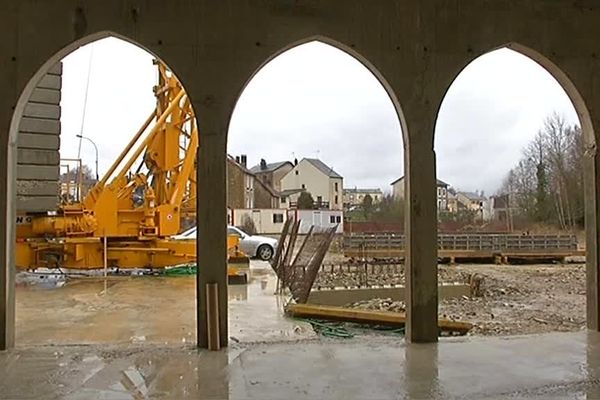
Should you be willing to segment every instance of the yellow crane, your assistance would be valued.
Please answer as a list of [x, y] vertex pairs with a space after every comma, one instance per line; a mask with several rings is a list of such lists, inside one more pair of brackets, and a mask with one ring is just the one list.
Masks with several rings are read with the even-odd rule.
[[[195, 116], [189, 100], [180, 82], [164, 64], [155, 61], [158, 68], [158, 83], [154, 88], [156, 107], [100, 181], [93, 186], [81, 201], [64, 200], [56, 214], [18, 216], [16, 256], [16, 264], [19, 269], [49, 268], [92, 269], [105, 267], [132, 268], [160, 268], [192, 262], [196, 259], [196, 239], [176, 239], [172, 237], [182, 231], [182, 219], [196, 215], [196, 159], [199, 142], [199, 137]], [[237, 265], [248, 266], [248, 259], [237, 251], [238, 238], [232, 236], [227, 240], [231, 260], [235, 259]], [[237, 274], [237, 268], [230, 268], [230, 274]]]

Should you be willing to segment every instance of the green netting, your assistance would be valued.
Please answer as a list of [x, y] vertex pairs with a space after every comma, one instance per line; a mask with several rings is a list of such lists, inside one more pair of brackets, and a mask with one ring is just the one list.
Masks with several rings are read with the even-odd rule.
[[183, 264], [169, 268], [164, 271], [164, 274], [168, 276], [180, 276], [195, 275], [197, 272], [197, 266], [194, 262], [189, 264]]

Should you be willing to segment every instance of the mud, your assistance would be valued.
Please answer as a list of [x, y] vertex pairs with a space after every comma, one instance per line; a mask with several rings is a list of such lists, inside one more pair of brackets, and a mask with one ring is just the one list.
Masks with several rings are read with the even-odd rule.
[[[195, 304], [195, 276], [172, 277], [136, 276], [135, 277], [79, 278], [65, 280], [55, 277], [40, 279], [34, 284], [29, 280], [20, 279], [16, 291], [17, 309], [16, 341], [18, 345], [45, 344], [147, 343], [176, 344], [186, 344], [195, 342], [196, 309]], [[284, 298], [274, 295], [276, 282], [274, 275], [265, 265], [260, 264], [251, 270], [249, 285], [230, 285], [229, 290], [229, 332], [232, 342], [255, 342], [296, 340], [315, 337], [310, 326], [284, 317], [283, 310]]]

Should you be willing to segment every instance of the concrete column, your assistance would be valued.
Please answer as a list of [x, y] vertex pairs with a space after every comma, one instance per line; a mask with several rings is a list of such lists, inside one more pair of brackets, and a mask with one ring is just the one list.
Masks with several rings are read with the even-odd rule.
[[437, 219], [435, 155], [433, 149], [432, 133], [434, 124], [432, 117], [429, 123], [427, 118], [422, 118], [411, 125], [409, 120], [408, 129], [411, 141], [405, 147], [405, 190], [406, 212], [405, 221], [406, 243], [406, 311], [407, 315], [406, 338], [409, 342], [436, 342], [438, 337], [437, 316], [438, 297], [437, 286]]
[[225, 123], [209, 113], [199, 116], [199, 124], [200, 146], [198, 154], [197, 173], [198, 185], [197, 202], [197, 262], [198, 266], [197, 283], [197, 325], [198, 347], [207, 349], [208, 343], [206, 317], [206, 283], [217, 283], [219, 295], [219, 317], [220, 343], [221, 347], [227, 346], [228, 336], [227, 279], [226, 188], [226, 140]]
[[598, 183], [600, 167], [600, 159], [595, 146], [589, 146], [586, 151], [584, 172], [586, 243], [586, 316], [588, 329], [600, 331], [600, 264], [600, 233], [598, 229], [600, 222], [600, 186]]
[[5, 142], [3, 139], [0, 151], [0, 160], [2, 160], [0, 188], [0, 225], [6, 229], [0, 229], [0, 350], [5, 350], [14, 347], [15, 341], [15, 291], [14, 244], [16, 239], [14, 227], [15, 213], [15, 191], [16, 157], [16, 150], [14, 144], [10, 144], [13, 150], [9, 152]]

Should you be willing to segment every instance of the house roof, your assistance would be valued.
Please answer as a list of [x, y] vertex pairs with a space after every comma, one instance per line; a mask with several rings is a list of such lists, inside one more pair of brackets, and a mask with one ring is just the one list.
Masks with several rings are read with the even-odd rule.
[[377, 188], [370, 189], [358, 188], [346, 188], [342, 190], [346, 193], [382, 193], [381, 189]]
[[252, 171], [245, 167], [240, 163], [236, 161], [234, 157], [230, 155], [228, 155], [228, 161], [234, 165], [239, 168], [246, 173], [250, 175], [254, 175]]
[[299, 188], [297, 189], [290, 189], [284, 190], [279, 193], [280, 196], [283, 197], [289, 196], [297, 193], [305, 191], [307, 189]]
[[469, 200], [476, 201], [486, 200], [486, 198], [485, 197], [478, 194], [479, 193], [471, 192], [460, 192], [457, 194], [460, 194], [468, 198]]
[[[436, 182], [437, 186], [443, 186], [447, 187], [450, 186], [450, 185], [439, 179], [436, 179], [437, 183]], [[395, 184], [401, 180], [404, 179], [404, 176], [401, 176], [401, 177], [392, 182], [390, 185], [394, 185]]]
[[278, 169], [284, 165], [287, 164], [294, 165], [289, 161], [278, 161], [280, 162], [267, 163], [265, 169], [261, 169], [261, 165], [259, 164], [255, 165], [249, 170], [254, 173], [271, 172], [272, 172]]
[[330, 167], [325, 164], [325, 163], [318, 159], [306, 158], [303, 159], [307, 161], [310, 163], [319, 170], [326, 175], [332, 178], [341, 178], [343, 177], [336, 172]]

